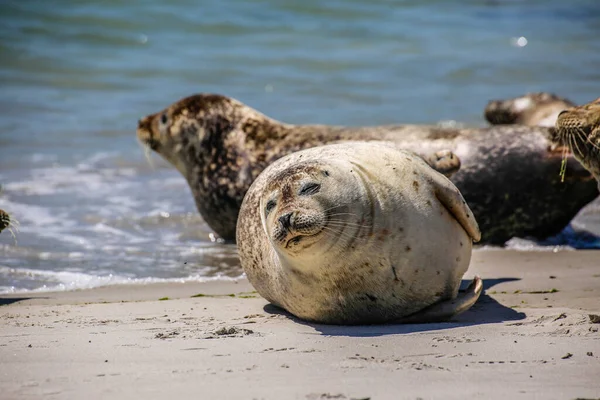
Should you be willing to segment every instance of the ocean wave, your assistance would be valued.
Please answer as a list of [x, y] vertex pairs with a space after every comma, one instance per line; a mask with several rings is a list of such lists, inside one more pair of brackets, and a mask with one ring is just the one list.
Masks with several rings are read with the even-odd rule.
[[43, 285], [30, 288], [11, 286], [0, 286], [0, 294], [37, 293], [44, 292], [67, 291], [86, 289], [90, 289], [98, 287], [116, 285], [142, 285], [158, 283], [175, 283], [198, 282], [227, 281], [235, 281], [243, 278], [244, 274], [233, 277], [222, 275], [212, 276], [208, 277], [201, 273], [177, 278], [162, 278], [152, 277], [136, 278], [125, 275], [111, 274], [99, 276], [81, 272], [38, 270], [23, 268], [12, 268], [0, 266], [0, 276], [17, 278], [40, 282], [44, 282]]

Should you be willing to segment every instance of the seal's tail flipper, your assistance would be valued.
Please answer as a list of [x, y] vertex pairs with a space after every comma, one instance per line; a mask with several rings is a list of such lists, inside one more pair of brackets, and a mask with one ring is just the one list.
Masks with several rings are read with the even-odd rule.
[[452, 300], [445, 300], [434, 304], [416, 313], [401, 319], [397, 322], [404, 323], [422, 323], [441, 322], [446, 321], [455, 316], [467, 310], [473, 306], [479, 297], [483, 289], [483, 283], [480, 277], [476, 276], [468, 287], [465, 292], [459, 292], [457, 298]]

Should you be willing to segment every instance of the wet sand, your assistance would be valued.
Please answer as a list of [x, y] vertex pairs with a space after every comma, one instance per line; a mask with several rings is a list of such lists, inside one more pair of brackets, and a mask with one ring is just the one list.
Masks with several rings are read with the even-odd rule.
[[68, 292], [0, 296], [0, 358], [2, 362], [0, 385], [2, 399], [128, 399], [132, 398], [271, 399], [397, 399], [532, 398], [555, 399], [600, 398], [600, 332], [600, 272], [600, 251], [522, 252], [499, 250], [476, 251], [464, 283], [477, 274], [484, 279], [486, 292], [472, 309], [448, 323], [409, 325], [387, 325], [352, 327], [319, 325], [302, 322], [272, 306], [254, 292], [248, 281], [117, 286]]

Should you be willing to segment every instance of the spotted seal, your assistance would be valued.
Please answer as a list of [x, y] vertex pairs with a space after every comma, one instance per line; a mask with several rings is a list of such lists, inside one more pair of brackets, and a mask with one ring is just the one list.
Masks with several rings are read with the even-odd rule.
[[481, 293], [481, 282], [477, 279], [468, 293], [457, 299], [459, 286], [470, 262], [473, 241], [479, 240], [481, 235], [474, 216], [458, 190], [447, 178], [436, 172], [414, 153], [375, 142], [350, 142], [307, 149], [281, 158], [265, 169], [251, 186], [242, 204], [237, 227], [237, 242], [242, 266], [250, 282], [263, 297], [300, 318], [317, 322], [339, 324], [362, 324], [395, 321], [411, 315], [414, 320], [427, 321], [448, 318], [469, 308]]
[[584, 167], [592, 173], [598, 182], [598, 187], [600, 191], [600, 98], [583, 105], [570, 108], [561, 112], [558, 117], [556, 123], [557, 134], [562, 142], [569, 146], [575, 157], [581, 162]]
[[139, 140], [174, 165], [186, 179], [192, 191], [198, 210], [208, 225], [221, 237], [230, 240], [235, 239], [235, 225], [242, 200], [250, 185], [262, 170], [278, 158], [295, 151], [324, 144], [355, 140], [387, 140], [421, 155], [448, 149], [454, 152], [461, 161], [461, 169], [450, 178], [468, 201], [483, 232], [482, 243], [501, 244], [513, 236], [543, 238], [560, 232], [581, 208], [596, 197], [597, 191], [589, 173], [571, 157], [565, 183], [560, 182], [561, 151], [553, 147], [549, 129], [514, 125], [475, 129], [458, 129], [419, 125], [404, 125], [369, 127], [352, 127], [317, 125], [292, 125], [274, 120], [235, 99], [215, 94], [197, 94], [176, 102], [160, 112], [142, 118], [138, 124], [137, 135]]
[[506, 124], [518, 124], [530, 126], [534, 126], [553, 127], [560, 112], [575, 105], [575, 104], [568, 100], [551, 93], [543, 92], [529, 93], [521, 96], [505, 100], [493, 100], [488, 103], [484, 112], [485, 119], [493, 125]]

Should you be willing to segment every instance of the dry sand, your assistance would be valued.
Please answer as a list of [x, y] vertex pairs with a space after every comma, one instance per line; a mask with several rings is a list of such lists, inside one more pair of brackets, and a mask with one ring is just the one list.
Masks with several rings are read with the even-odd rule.
[[600, 398], [600, 321], [593, 323], [590, 315], [600, 315], [600, 251], [526, 252], [491, 250], [476, 252], [466, 279], [478, 274], [484, 278], [486, 291], [475, 307], [450, 323], [351, 327], [318, 325], [301, 322], [274, 308], [253, 292], [247, 281], [210, 283], [160, 284], [141, 286], [115, 286], [82, 291], [2, 296], [0, 311], [1, 343], [0, 399], [185, 399], [489, 399], [555, 399]]

